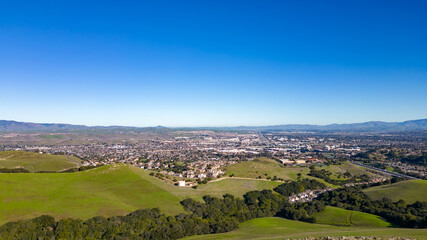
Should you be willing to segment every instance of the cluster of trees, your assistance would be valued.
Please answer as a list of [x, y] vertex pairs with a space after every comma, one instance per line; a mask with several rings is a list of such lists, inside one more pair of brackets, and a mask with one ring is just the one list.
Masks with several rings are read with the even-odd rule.
[[8, 223], [0, 227], [0, 239], [101, 239], [176, 239], [190, 235], [212, 233], [211, 229], [215, 229], [224, 231], [228, 230], [227, 226], [228, 222], [205, 220], [190, 214], [182, 214], [175, 216], [166, 216], [160, 213], [160, 209], [145, 209], [136, 211], [124, 216], [117, 216], [109, 218], [99, 217], [95, 217], [84, 221], [77, 219], [63, 219], [57, 222], [50, 216], [42, 216], [29, 220]]
[[350, 183], [365, 182], [369, 182], [370, 178], [367, 174], [363, 174], [358, 176], [354, 176], [347, 172], [342, 176], [347, 177], [347, 179], [342, 179], [344, 180], [338, 179], [333, 179], [330, 177], [333, 173], [329, 171], [324, 169], [317, 170], [315, 166], [310, 166], [310, 171], [308, 175], [322, 179], [329, 183], [336, 185], [342, 185]]
[[421, 154], [423, 155], [416, 156], [416, 155], [405, 156], [400, 159], [401, 162], [412, 164], [424, 165], [425, 167], [427, 164], [427, 152], [425, 152]]
[[287, 203], [283, 209], [277, 213], [277, 216], [294, 220], [296, 220], [314, 223], [315, 222], [315, 218], [313, 216], [315, 213], [323, 211], [325, 208], [325, 206], [323, 202], [317, 200], [313, 200], [315, 201], [301, 203], [297, 203], [291, 204]]
[[273, 189], [275, 191], [282, 195], [286, 197], [303, 192], [307, 190], [311, 190], [320, 189], [326, 188], [326, 185], [316, 180], [312, 179], [312, 180], [308, 179], [304, 179], [297, 182], [295, 182], [295, 181], [282, 184]]
[[352, 187], [350, 188], [346, 188], [338, 189], [334, 191], [326, 192], [319, 196], [318, 200], [323, 202], [324, 204], [352, 210], [360, 211], [378, 215], [399, 226], [414, 228], [427, 228], [427, 202], [416, 202], [412, 204], [406, 204], [404, 200], [400, 200], [395, 203], [388, 199], [376, 200], [370, 200], [368, 196], [362, 192], [360, 187]]

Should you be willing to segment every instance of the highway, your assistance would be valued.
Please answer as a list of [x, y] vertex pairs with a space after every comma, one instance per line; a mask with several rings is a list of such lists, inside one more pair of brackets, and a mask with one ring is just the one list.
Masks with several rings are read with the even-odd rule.
[[271, 147], [269, 142], [264, 136], [261, 131], [259, 131], [259, 135], [261, 140], [265, 142], [263, 143], [265, 143], [267, 147]]
[[358, 162], [353, 161], [349, 161], [353, 164], [363, 167], [371, 169], [376, 171], [381, 172], [385, 174], [397, 177], [412, 179], [419, 180], [419, 178], [414, 177], [398, 173], [392, 172], [382, 169], [377, 168], [363, 164]]

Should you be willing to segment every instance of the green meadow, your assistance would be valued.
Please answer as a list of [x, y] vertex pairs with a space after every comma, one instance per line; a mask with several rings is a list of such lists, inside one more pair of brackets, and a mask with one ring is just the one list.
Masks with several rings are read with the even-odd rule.
[[315, 219], [316, 219], [316, 223], [326, 224], [340, 226], [350, 226], [371, 227], [390, 227], [391, 225], [390, 223], [385, 221], [376, 215], [355, 211], [347, 210], [335, 207], [327, 206], [325, 210], [314, 215]]
[[280, 183], [259, 180], [227, 179], [202, 185], [198, 189], [182, 188], [168, 184], [154, 177], [148, 175], [150, 171], [123, 164], [105, 166], [98, 168], [80, 172], [68, 173], [0, 173], [0, 224], [14, 220], [30, 218], [45, 214], [51, 215], [58, 219], [68, 217], [86, 219], [98, 215], [109, 216], [126, 214], [137, 209], [158, 207], [166, 214], [174, 215], [184, 211], [179, 202], [184, 199], [190, 197], [200, 201], [204, 195], [220, 196], [229, 193], [240, 197], [248, 191], [254, 190], [271, 189]]
[[[266, 158], [256, 158], [255, 160], [249, 161], [229, 165], [225, 168], [226, 174], [230, 175], [233, 174], [237, 177], [254, 178], [254, 179], [260, 177], [264, 178], [277, 176], [286, 180], [297, 180], [298, 173], [301, 173], [302, 177], [313, 178], [328, 185], [323, 179], [315, 178], [307, 175], [310, 171], [308, 167], [304, 166], [286, 166], [274, 160]], [[348, 162], [345, 162], [340, 165], [323, 166], [319, 168], [325, 169], [333, 173], [332, 177], [342, 174], [348, 171], [352, 174], [357, 175], [365, 174], [372, 175], [374, 174], [368, 172], [363, 168], [355, 165]]]
[[363, 190], [369, 197], [375, 200], [384, 198], [388, 198], [394, 201], [397, 201], [401, 199], [405, 200], [408, 203], [412, 203], [416, 201], [427, 201], [427, 180], [406, 180], [408, 181], [403, 181], [395, 183], [390, 185], [386, 185], [374, 187]]
[[268, 176], [272, 177], [276, 176], [284, 179], [291, 180], [297, 180], [297, 174], [300, 173], [306, 175], [310, 170], [306, 167], [287, 167], [280, 163], [274, 160], [266, 158], [257, 158], [251, 161], [247, 161], [229, 165], [225, 169], [227, 174], [233, 174], [237, 177], [256, 178], [260, 176], [265, 179]]
[[414, 229], [398, 228], [375, 226], [336, 226], [324, 224], [307, 223], [303, 222], [274, 217], [267, 217], [250, 220], [239, 225], [239, 229], [226, 233], [194, 236], [185, 238], [186, 239], [202, 239], [206, 240], [219, 239], [288, 239], [298, 239], [308, 237], [347, 236], [363, 236], [386, 237], [401, 236], [414, 238], [422, 240], [427, 238], [427, 229]]
[[26, 169], [31, 172], [42, 171], [59, 171], [74, 167], [75, 167], [82, 161], [76, 157], [70, 156], [61, 155], [41, 154], [33, 152], [17, 151], [4, 151], [0, 153], [0, 168], [14, 168], [21, 167]]

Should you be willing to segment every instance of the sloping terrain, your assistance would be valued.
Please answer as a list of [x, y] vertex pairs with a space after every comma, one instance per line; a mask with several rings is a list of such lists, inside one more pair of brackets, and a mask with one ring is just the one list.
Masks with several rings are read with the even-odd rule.
[[[265, 179], [268, 176], [272, 178], [275, 176], [282, 178], [286, 180], [297, 180], [297, 174], [301, 173], [303, 177], [315, 178], [307, 175], [310, 171], [308, 167], [302, 166], [286, 166], [274, 160], [266, 158], [257, 158], [251, 161], [242, 162], [230, 165], [225, 168], [227, 174], [233, 174], [237, 177], [256, 178], [260, 177]], [[348, 162], [345, 162], [340, 165], [333, 165], [320, 167], [333, 173], [332, 178], [338, 174], [342, 174], [348, 171], [352, 174], [355, 175], [367, 174], [371, 176], [375, 175], [369, 172], [368, 172], [363, 168], [355, 165]], [[328, 185], [324, 180], [317, 178], [315, 179]]]
[[379, 227], [361, 227], [335, 226], [323, 224], [318, 224], [308, 223], [273, 217], [266, 218], [261, 218], [250, 220], [239, 225], [239, 229], [227, 233], [193, 236], [184, 239], [299, 239], [307, 237], [347, 236], [368, 236], [385, 237], [400, 236], [409, 237], [422, 240], [427, 238], [427, 229], [409, 229], [401, 228]]
[[316, 223], [326, 224], [340, 226], [351, 226], [372, 227], [388, 227], [392, 225], [385, 221], [378, 216], [371, 214], [355, 211], [347, 210], [335, 207], [327, 206], [325, 210], [314, 215], [315, 219], [316, 219]]
[[234, 174], [234, 176], [239, 177], [255, 178], [260, 177], [265, 178], [268, 176], [272, 177], [276, 176], [284, 179], [295, 180], [297, 179], [297, 174], [300, 173], [306, 175], [310, 170], [306, 167], [286, 167], [282, 164], [274, 160], [266, 158], [257, 158], [251, 161], [247, 161], [226, 166], [226, 174]]
[[379, 186], [370, 188], [363, 190], [370, 198], [376, 200], [384, 198], [388, 198], [394, 201], [397, 201], [401, 199], [405, 200], [408, 203], [412, 203], [416, 201], [427, 201], [427, 180], [408, 180], [389, 185]]
[[227, 179], [202, 185], [198, 189], [182, 188], [165, 183], [154, 177], [150, 176], [148, 171], [128, 165], [118, 164], [105, 166], [81, 172], [69, 173], [0, 173], [0, 224], [13, 220], [24, 219], [46, 214], [59, 218], [71, 217], [85, 219], [99, 215], [105, 216], [122, 215], [138, 209], [159, 207], [165, 214], [174, 215], [184, 211], [179, 202], [186, 198], [193, 198], [200, 201], [203, 195], [221, 196], [226, 193], [241, 197], [245, 192], [253, 190], [272, 189], [280, 183], [248, 179]]
[[153, 184], [131, 171], [129, 166], [121, 165], [106, 166], [95, 169], [73, 173], [43, 173], [0, 174], [0, 224], [13, 220], [29, 218], [44, 214], [48, 214], [57, 218], [70, 217], [84, 219], [99, 215], [108, 216], [125, 214], [136, 209], [158, 207], [167, 214], [174, 214], [184, 211], [179, 203], [180, 198]]
[[78, 166], [80, 164], [81, 160], [75, 157], [71, 156], [60, 155], [42, 154], [37, 153], [33, 152], [17, 151], [5, 151], [0, 153], [0, 168], [16, 168], [21, 167], [31, 172], [40, 171], [59, 171]]

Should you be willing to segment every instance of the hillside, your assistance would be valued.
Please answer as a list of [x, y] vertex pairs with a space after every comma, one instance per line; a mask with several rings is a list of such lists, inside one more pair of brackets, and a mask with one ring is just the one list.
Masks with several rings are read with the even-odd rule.
[[70, 168], [75, 167], [82, 161], [76, 157], [60, 155], [42, 154], [32, 152], [16, 151], [5, 151], [0, 153], [0, 168], [14, 168], [21, 167], [26, 169], [32, 172], [39, 171], [59, 171]]
[[306, 175], [310, 170], [306, 167], [286, 167], [282, 164], [274, 160], [266, 158], [256, 158], [256, 159], [235, 164], [229, 165], [225, 168], [227, 175], [233, 174], [237, 177], [257, 178], [258, 177], [266, 178], [268, 176], [273, 177], [275, 176], [291, 180], [297, 180], [297, 174], [300, 173]]
[[321, 212], [315, 214], [316, 223], [333, 225], [338, 226], [349, 226], [372, 227], [387, 227], [391, 226], [391, 224], [383, 220], [378, 216], [371, 214], [355, 211], [347, 210], [335, 207], [327, 206], [325, 210]]
[[149, 171], [127, 165], [118, 164], [105, 166], [85, 171], [72, 173], [28, 173], [18, 174], [0, 173], [0, 208], [0, 224], [14, 220], [30, 218], [44, 214], [48, 214], [58, 218], [71, 217], [85, 219], [98, 215], [109, 216], [126, 214], [137, 209], [159, 207], [164, 213], [173, 215], [184, 211], [179, 202], [184, 199], [189, 197], [199, 200], [205, 195], [221, 196], [226, 193], [241, 196], [248, 191], [257, 189], [274, 188], [278, 183], [257, 180], [227, 179], [202, 185], [199, 189], [181, 188], [167, 184], [154, 177], [149, 176]]
[[408, 203], [412, 203], [416, 201], [427, 201], [427, 180], [408, 180], [389, 185], [379, 186], [370, 188], [363, 190], [369, 197], [376, 200], [377, 199], [388, 198], [394, 201], [397, 201], [401, 199], [405, 200]]
[[[301, 173], [303, 177], [315, 178], [307, 175], [310, 171], [308, 167], [300, 166], [286, 166], [274, 160], [266, 158], [256, 158], [255, 160], [249, 161], [228, 165], [225, 169], [228, 175], [232, 174], [236, 177], [254, 178], [261, 177], [264, 179], [268, 176], [273, 178], [275, 176], [282, 178], [286, 180], [297, 180], [297, 174]], [[337, 174], [342, 174], [347, 171], [355, 175], [359, 175], [364, 174], [373, 175], [372, 173], [368, 172], [363, 168], [347, 162], [340, 165], [323, 166], [322, 169], [325, 169], [333, 173], [332, 178]], [[324, 180], [316, 178], [317, 180], [322, 182], [328, 185]]]
[[409, 229], [401, 228], [379, 227], [360, 227], [334, 226], [322, 224], [314, 224], [273, 217], [266, 218], [261, 218], [250, 220], [239, 225], [239, 229], [227, 233], [195, 236], [184, 238], [187, 239], [257, 239], [298, 239], [308, 237], [346, 236], [375, 236], [380, 237], [401, 236], [414, 238], [422, 240], [427, 239], [427, 229]]

